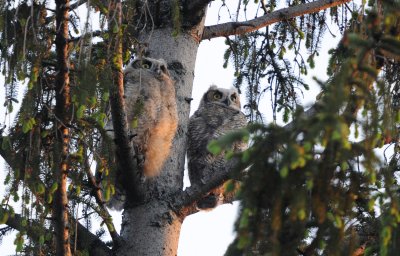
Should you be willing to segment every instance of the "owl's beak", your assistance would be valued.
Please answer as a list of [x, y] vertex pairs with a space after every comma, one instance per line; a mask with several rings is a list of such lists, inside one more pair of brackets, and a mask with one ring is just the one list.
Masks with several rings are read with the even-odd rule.
[[230, 106], [232, 102], [231, 101], [229, 98], [226, 98], [225, 102], [224, 100], [225, 105]]
[[162, 65], [159, 65], [157, 68], [157, 73], [158, 75], [162, 75], [164, 73], [168, 74], [168, 72], [166, 66]]

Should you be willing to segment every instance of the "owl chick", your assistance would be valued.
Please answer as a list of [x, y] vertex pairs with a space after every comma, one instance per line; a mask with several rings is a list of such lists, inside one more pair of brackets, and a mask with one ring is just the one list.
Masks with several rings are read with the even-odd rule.
[[127, 118], [130, 130], [133, 136], [133, 142], [138, 147], [139, 153], [144, 156], [143, 171], [144, 175], [148, 177], [157, 176], [169, 154], [172, 142], [177, 128], [178, 120], [174, 83], [170, 76], [167, 66], [164, 60], [160, 59], [143, 58], [141, 59], [136, 59], [129, 64], [124, 71], [125, 95], [126, 108]]
[[[228, 89], [218, 88], [213, 84], [203, 96], [198, 109], [190, 119], [189, 123], [188, 142], [188, 152], [187, 150], [188, 162], [189, 178], [192, 185], [196, 184], [201, 185], [206, 184], [213, 176], [214, 171], [222, 170], [225, 166], [227, 161], [223, 153], [216, 155], [211, 154], [207, 149], [207, 145], [213, 140], [220, 138], [223, 135], [232, 131], [245, 127], [247, 123], [246, 117], [241, 111], [240, 99], [238, 93], [235, 89]], [[224, 202], [224, 199], [227, 195], [224, 183], [222, 185], [212, 190], [204, 197], [197, 202], [197, 208], [203, 210], [209, 210]], [[232, 145], [233, 152], [239, 152], [247, 149], [247, 144], [243, 142], [237, 142]]]
[[[163, 59], [141, 58], [132, 61], [124, 70], [124, 82], [125, 108], [127, 115], [127, 119], [134, 146], [138, 151], [138, 155], [143, 156], [144, 160], [140, 163], [145, 177], [153, 177], [159, 174], [165, 162], [169, 155], [173, 139], [177, 128], [178, 120], [174, 83], [170, 76], [166, 63]], [[107, 207], [121, 210], [125, 199], [124, 193], [117, 182], [116, 191], [114, 195], [108, 203]], [[105, 129], [112, 131], [112, 121], [109, 120]]]

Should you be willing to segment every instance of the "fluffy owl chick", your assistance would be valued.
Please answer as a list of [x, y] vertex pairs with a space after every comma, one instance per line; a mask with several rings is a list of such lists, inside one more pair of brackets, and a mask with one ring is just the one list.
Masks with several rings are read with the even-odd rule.
[[143, 58], [141, 59], [136, 59], [129, 64], [124, 71], [124, 75], [126, 110], [129, 127], [132, 134], [134, 143], [138, 148], [140, 153], [144, 156], [143, 170], [144, 176], [151, 177], [158, 175], [165, 161], [169, 155], [172, 142], [177, 128], [178, 120], [174, 83], [170, 76], [167, 66], [164, 60], [160, 59]]
[[[173, 139], [177, 128], [178, 120], [174, 83], [170, 76], [166, 63], [163, 59], [141, 58], [133, 61], [124, 69], [124, 85], [125, 103], [128, 123], [133, 142], [139, 153], [144, 158], [141, 164], [144, 176], [149, 177], [157, 176], [160, 172], [165, 162], [169, 155]], [[116, 210], [122, 210], [125, 202], [125, 194], [119, 182], [117, 177], [110, 177], [111, 180], [117, 179], [115, 193], [107, 203], [108, 208]], [[112, 120], [109, 120], [105, 129], [113, 131]]]
[[[226, 165], [227, 161], [223, 152], [218, 155], [213, 155], [206, 149], [211, 140], [217, 139], [223, 135], [232, 131], [245, 127], [247, 123], [246, 117], [241, 111], [240, 99], [238, 93], [235, 89], [229, 89], [219, 88], [213, 84], [202, 98], [198, 109], [189, 120], [188, 143], [188, 152], [187, 150], [189, 178], [192, 185], [204, 185], [211, 179], [216, 171], [222, 170]], [[222, 185], [212, 190], [204, 197], [197, 202], [197, 207], [202, 210], [209, 210], [224, 202], [227, 196], [231, 197], [225, 190], [225, 184]], [[233, 152], [239, 152], [247, 149], [247, 144], [243, 142], [237, 142], [232, 145]]]

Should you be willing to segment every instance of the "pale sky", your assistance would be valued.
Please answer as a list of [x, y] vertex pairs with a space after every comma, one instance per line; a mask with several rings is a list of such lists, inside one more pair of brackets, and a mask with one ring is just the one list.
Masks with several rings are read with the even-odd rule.
[[[222, 256], [234, 237], [234, 233], [233, 224], [237, 215], [238, 201], [233, 204], [223, 205], [209, 212], [200, 212], [186, 218], [182, 227], [178, 252], [178, 256]], [[226, 69], [222, 68], [223, 62], [223, 56], [225, 48], [224, 38], [203, 41], [200, 45], [196, 62], [195, 77], [193, 91], [193, 100], [191, 104], [191, 114], [195, 111], [203, 94], [208, 88], [212, 84], [227, 88], [231, 87], [233, 83], [233, 75], [232, 64]], [[319, 88], [310, 78], [316, 75], [319, 79], [326, 80], [326, 68], [328, 61], [327, 51], [331, 48], [335, 47], [340, 35], [333, 39], [327, 34], [319, 56], [316, 60], [316, 69], [309, 71], [308, 82], [311, 86], [310, 92], [305, 92], [304, 103], [309, 104], [315, 100], [315, 96], [319, 93]], [[15, 247], [13, 243], [16, 235], [12, 234], [4, 239], [0, 246], [0, 255], [10, 255], [15, 254]], [[207, 21], [208, 24], [214, 24], [217, 17], [218, 3], [214, 3], [209, 10]], [[3, 105], [4, 101], [4, 96], [3, 77], [0, 76], [0, 104]], [[0, 171], [0, 199], [4, 188], [3, 183], [4, 173]], [[119, 230], [120, 222], [120, 213], [113, 212], [113, 215]], [[3, 121], [4, 114], [3, 107], [0, 107], [0, 120]], [[266, 114], [266, 122], [272, 121], [272, 117]], [[0, 168], [4, 167], [4, 162], [0, 158]]]

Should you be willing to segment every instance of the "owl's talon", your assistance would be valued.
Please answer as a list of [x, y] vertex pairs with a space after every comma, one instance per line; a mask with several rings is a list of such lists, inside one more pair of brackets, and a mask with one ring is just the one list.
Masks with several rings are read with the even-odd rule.
[[139, 135], [137, 134], [130, 134], [129, 137], [130, 140], [132, 141], [133, 138]]
[[142, 155], [138, 155], [137, 158], [137, 163], [140, 168], [143, 168], [145, 160], [144, 156]]
[[210, 194], [206, 196], [199, 200], [198, 200], [197, 204], [197, 208], [201, 210], [210, 210], [216, 207], [218, 203], [220, 197], [213, 194]]

